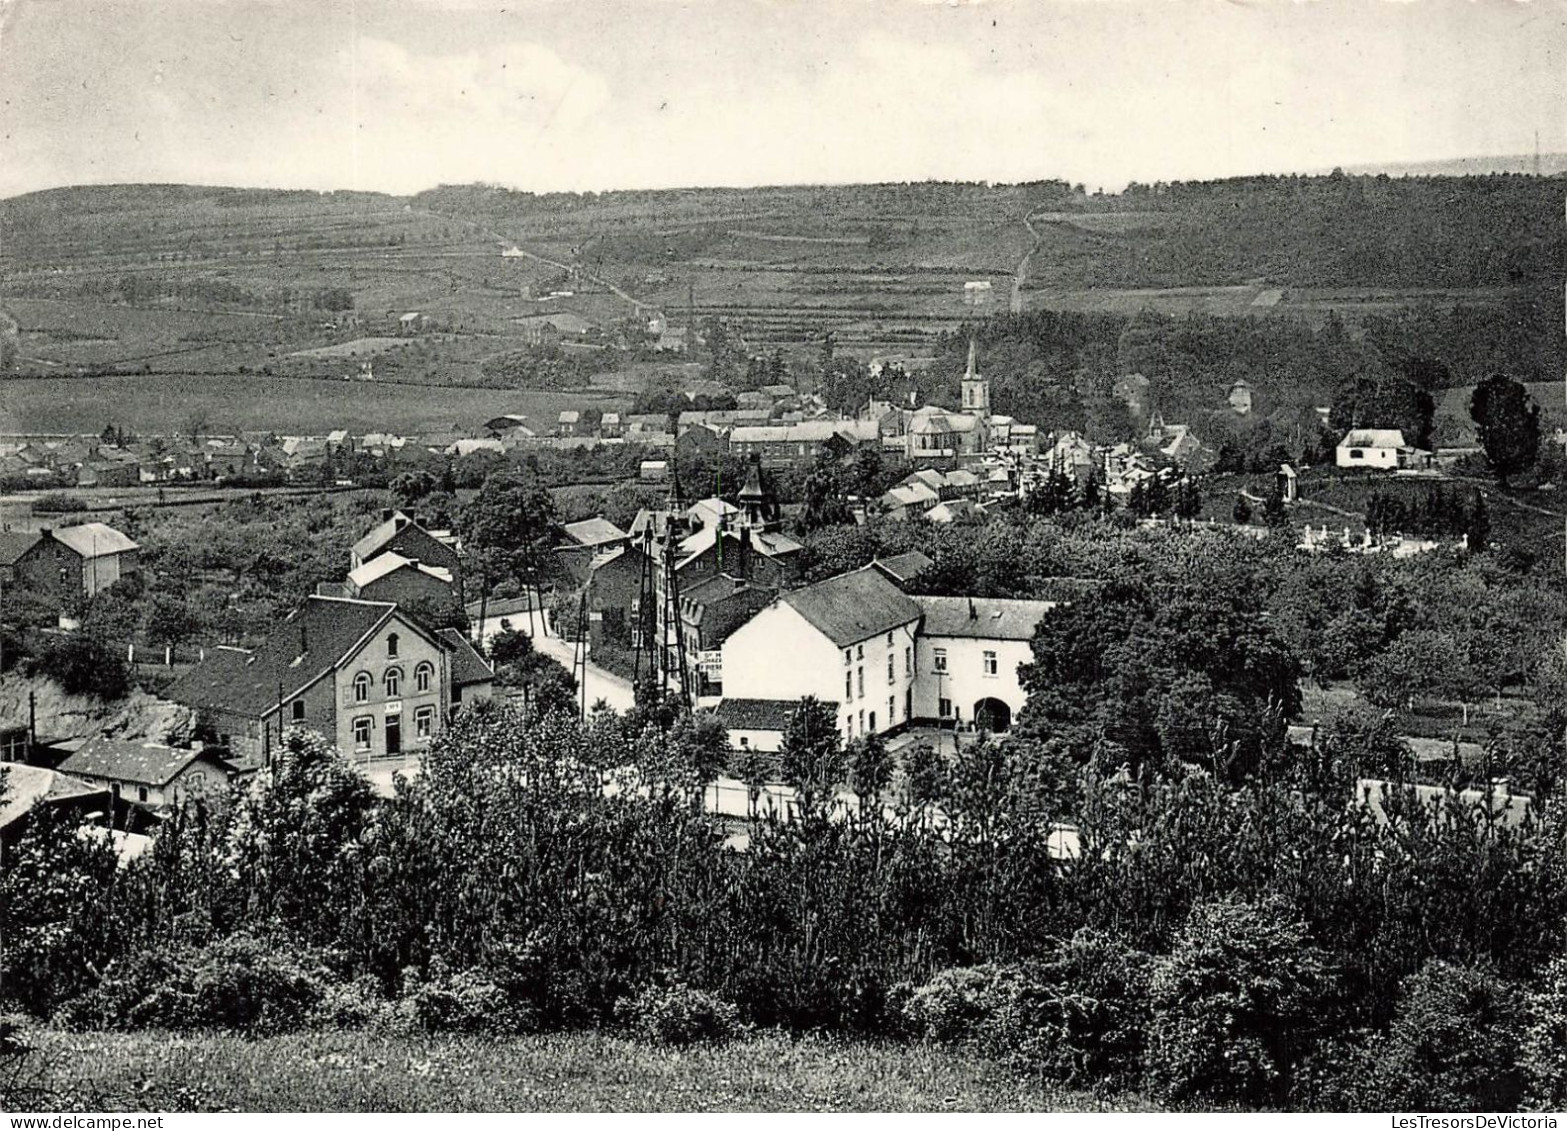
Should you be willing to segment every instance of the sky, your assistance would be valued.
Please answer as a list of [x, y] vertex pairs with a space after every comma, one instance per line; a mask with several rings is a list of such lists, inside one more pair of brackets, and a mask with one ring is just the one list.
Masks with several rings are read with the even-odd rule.
[[490, 182], [532, 191], [945, 179], [1011, 181], [1056, 178], [1114, 190], [1129, 180], [1172, 180], [1532, 152], [1567, 152], [1567, 0], [112, 0], [0, 0], [0, 196], [69, 184], [148, 181], [411, 192], [443, 183]]

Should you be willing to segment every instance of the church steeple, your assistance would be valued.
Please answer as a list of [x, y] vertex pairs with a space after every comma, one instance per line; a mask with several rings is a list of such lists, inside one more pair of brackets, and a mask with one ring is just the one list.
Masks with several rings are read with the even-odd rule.
[[962, 407], [965, 412], [982, 417], [988, 417], [990, 410], [990, 390], [989, 381], [980, 375], [977, 368], [977, 345], [975, 337], [970, 337], [967, 364], [962, 380]]
[[738, 502], [743, 512], [744, 524], [747, 529], [767, 530], [776, 525], [778, 514], [777, 504], [761, 471], [759, 454], [752, 452], [745, 482], [738, 496]]

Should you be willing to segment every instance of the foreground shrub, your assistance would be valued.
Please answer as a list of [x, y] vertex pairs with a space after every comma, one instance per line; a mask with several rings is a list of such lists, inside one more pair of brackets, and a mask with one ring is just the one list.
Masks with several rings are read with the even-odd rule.
[[929, 1039], [945, 1043], [985, 1039], [993, 1032], [1010, 1001], [1016, 997], [1019, 974], [1016, 967], [988, 964], [979, 966], [954, 968], [940, 971], [911, 995], [902, 1010], [904, 1018], [916, 1033]]
[[1517, 987], [1487, 970], [1468, 968], [1437, 959], [1403, 981], [1398, 1011], [1389, 1030], [1369, 1043], [1366, 1067], [1359, 1082], [1356, 1106], [1378, 1110], [1425, 1111], [1506, 1111], [1516, 1109], [1523, 1097], [1523, 1077], [1519, 1068], [1523, 999]]
[[1037, 960], [1018, 965], [965, 967], [942, 971], [912, 994], [903, 1008], [904, 1018], [918, 1034], [943, 1042], [972, 1042], [989, 1054], [1006, 1057], [1022, 1067], [1066, 1084], [1117, 1087], [1132, 1085], [1141, 1074], [1151, 957], [1100, 933], [1084, 929]]
[[398, 1031], [425, 1033], [459, 1033], [503, 1035], [535, 1031], [537, 1027], [530, 1009], [516, 1004], [502, 987], [482, 972], [470, 970], [448, 973], [437, 962], [427, 979], [410, 970], [404, 972], [404, 989], [392, 1012], [392, 1024]]
[[1524, 1104], [1529, 1110], [1552, 1111], [1567, 1110], [1567, 958], [1556, 958], [1540, 974], [1535, 990], [1528, 995], [1525, 1026], [1522, 1037], [1521, 1066], [1528, 1081]]
[[615, 1007], [615, 1018], [641, 1039], [651, 1043], [679, 1047], [700, 1043], [722, 1042], [734, 1036], [739, 1027], [738, 1011], [735, 1006], [709, 993], [683, 985], [647, 987], [634, 998], [622, 999]]
[[265, 941], [242, 932], [203, 947], [174, 947], [145, 950], [112, 964], [100, 986], [67, 1005], [66, 1016], [72, 1023], [117, 1028], [159, 1028], [177, 1030], [230, 1030], [250, 1034], [274, 1034], [303, 1028], [323, 999], [329, 975], [319, 957], [283, 942]]
[[310, 1015], [308, 1024], [311, 1029], [358, 1030], [391, 1024], [393, 1003], [387, 999], [376, 979], [369, 976], [362, 976], [351, 982], [330, 984]]
[[1149, 1084], [1157, 1094], [1174, 1101], [1231, 1102], [1253, 1106], [1278, 1104], [1288, 1093], [1295, 1063], [1308, 1050], [1330, 981], [1322, 953], [1308, 943], [1306, 928], [1279, 899], [1252, 905], [1228, 900], [1194, 907], [1170, 954], [1156, 963], [1151, 983], [1152, 1020], [1147, 1058]]

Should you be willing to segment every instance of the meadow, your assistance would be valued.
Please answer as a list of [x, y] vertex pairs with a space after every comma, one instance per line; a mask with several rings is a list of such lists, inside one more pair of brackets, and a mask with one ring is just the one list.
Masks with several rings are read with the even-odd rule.
[[42, 1072], [36, 1083], [104, 1110], [375, 1111], [792, 1111], [1086, 1111], [1146, 1109], [1140, 1099], [1111, 1101], [1055, 1088], [978, 1056], [929, 1045], [843, 1040], [766, 1032], [722, 1045], [673, 1050], [602, 1034], [559, 1034], [501, 1039], [454, 1037], [407, 1038], [360, 1033], [316, 1033], [258, 1040], [226, 1035], [82, 1033], [47, 1030], [27, 1035], [37, 1044], [28, 1070]]
[[386, 431], [401, 434], [450, 431], [470, 433], [494, 416], [518, 412], [548, 428], [561, 410], [593, 404], [606, 410], [626, 407], [624, 399], [586, 394], [289, 378], [263, 375], [154, 374], [142, 376], [16, 378], [0, 381], [0, 434], [78, 434], [99, 432], [108, 423], [137, 434], [177, 434], [194, 415], [205, 419], [204, 431], [218, 433], [248, 430], [317, 435], [339, 428], [353, 432]]

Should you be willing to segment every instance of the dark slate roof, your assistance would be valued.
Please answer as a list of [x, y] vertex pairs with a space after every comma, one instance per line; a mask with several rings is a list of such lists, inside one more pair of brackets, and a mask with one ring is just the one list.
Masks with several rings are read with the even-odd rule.
[[894, 584], [873, 567], [867, 566], [785, 594], [780, 598], [841, 648], [920, 619], [920, 608]]
[[918, 550], [908, 552], [879, 559], [874, 563], [880, 570], [897, 583], [906, 583], [923, 573], [934, 565], [933, 559]]
[[[723, 698], [714, 710], [714, 716], [730, 730], [753, 730], [782, 732], [786, 728], [790, 715], [799, 705], [799, 699], [777, 700], [739, 698]], [[836, 701], [822, 701], [836, 716], [839, 706]]]
[[143, 740], [131, 740], [99, 736], [91, 739], [59, 766], [61, 772], [82, 777], [104, 779], [160, 787], [167, 784], [195, 760], [205, 759], [228, 771], [229, 766], [214, 754], [201, 750], [173, 747]]
[[393, 603], [313, 596], [295, 609], [254, 653], [233, 649], [217, 649], [170, 688], [166, 697], [194, 708], [212, 707], [259, 719], [275, 709], [278, 703], [307, 686], [342, 661], [352, 648], [396, 610]]
[[474, 684], [491, 682], [494, 678], [492, 670], [462, 633], [452, 628], [443, 628], [438, 634], [451, 651], [451, 678], [453, 686], [466, 686]]
[[0, 531], [0, 565], [13, 565], [40, 540], [41, 535], [35, 532], [22, 532]]
[[682, 598], [698, 605], [704, 605], [727, 599], [747, 583], [726, 573], [717, 574], [681, 591]]
[[916, 596], [912, 599], [924, 613], [923, 635], [928, 636], [963, 637], [993, 640], [1032, 640], [1039, 622], [1057, 604], [1051, 601], [985, 598]]
[[367, 561], [394, 544], [400, 535], [411, 540], [400, 543], [404, 548], [404, 557], [421, 557], [424, 548], [432, 542], [442, 546], [449, 546], [399, 510], [391, 518], [379, 524], [353, 545], [352, 552], [360, 561]]
[[485, 618], [489, 620], [499, 617], [508, 617], [527, 613], [530, 608], [542, 609], [542, 604], [536, 602], [531, 594], [505, 598], [492, 598], [486, 603], [478, 601], [470, 601], [464, 606], [467, 614], [476, 620], [480, 615], [482, 607]]

